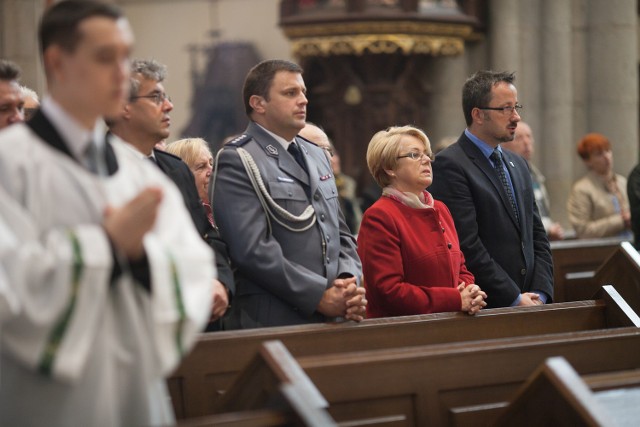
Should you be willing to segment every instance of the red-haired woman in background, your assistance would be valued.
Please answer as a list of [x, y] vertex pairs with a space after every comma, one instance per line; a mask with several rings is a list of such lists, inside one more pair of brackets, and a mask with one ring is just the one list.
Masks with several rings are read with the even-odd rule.
[[610, 142], [604, 135], [597, 133], [589, 133], [580, 140], [577, 146], [577, 153], [582, 159], [588, 169], [587, 174], [575, 183], [567, 203], [569, 219], [576, 232], [577, 238], [594, 238], [619, 236], [625, 238], [631, 238], [631, 223], [627, 190], [627, 181], [623, 176], [613, 173], [613, 156]]

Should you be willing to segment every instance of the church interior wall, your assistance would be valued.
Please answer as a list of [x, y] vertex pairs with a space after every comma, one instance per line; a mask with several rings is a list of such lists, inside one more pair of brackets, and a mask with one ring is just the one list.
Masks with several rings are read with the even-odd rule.
[[[425, 104], [427, 131], [434, 142], [445, 136], [459, 135], [464, 126], [460, 103], [461, 86], [465, 78], [478, 69], [489, 68], [516, 71], [519, 98], [526, 108], [523, 117], [533, 128], [537, 141], [537, 151], [534, 160], [548, 179], [553, 215], [566, 225], [565, 203], [571, 184], [586, 171], [575, 153], [575, 145], [583, 134], [594, 131], [603, 133], [612, 139], [616, 172], [626, 175], [638, 160], [638, 82], [640, 50], [638, 0], [529, 0], [525, 2], [506, 0], [489, 0], [488, 31], [477, 40], [467, 42], [462, 56], [433, 58], [424, 82], [431, 88], [431, 97]], [[248, 41], [253, 42], [262, 58], [291, 58], [291, 46], [278, 26], [280, 0], [111, 0], [123, 7], [131, 23], [137, 40], [134, 57], [154, 58], [168, 65], [170, 74], [165, 87], [175, 103], [172, 119], [173, 137], [177, 138], [190, 117], [193, 94], [192, 70], [201, 71], [205, 64], [204, 49], [225, 41]], [[41, 0], [2, 0], [0, 4], [0, 56], [16, 61], [23, 69], [22, 82], [43, 94], [45, 83], [37, 47], [36, 28], [45, 2]], [[192, 56], [190, 50], [200, 52]]]

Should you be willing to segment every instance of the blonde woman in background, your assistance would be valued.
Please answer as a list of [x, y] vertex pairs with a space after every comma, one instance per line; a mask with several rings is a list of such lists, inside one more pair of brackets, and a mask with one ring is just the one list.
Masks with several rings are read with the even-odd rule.
[[201, 138], [186, 138], [167, 144], [164, 150], [179, 157], [186, 163], [194, 175], [197, 189], [199, 195], [208, 217], [209, 221], [213, 224], [212, 210], [209, 199], [208, 192], [209, 181], [213, 170], [213, 157], [206, 141]]

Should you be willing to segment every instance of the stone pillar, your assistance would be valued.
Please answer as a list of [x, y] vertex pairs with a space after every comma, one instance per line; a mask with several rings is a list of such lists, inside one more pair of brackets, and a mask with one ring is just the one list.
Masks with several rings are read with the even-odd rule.
[[468, 77], [467, 72], [466, 60], [464, 54], [452, 57], [437, 57], [430, 60], [428, 69], [425, 75], [425, 82], [432, 90], [425, 116], [425, 131], [431, 142], [432, 148], [441, 138], [450, 136], [458, 137], [466, 126], [462, 109], [462, 86]]
[[588, 60], [587, 64], [589, 104], [587, 130], [603, 133], [613, 142], [614, 170], [626, 177], [638, 160], [638, 69], [637, 6], [634, 0], [590, 0], [589, 5]]
[[533, 129], [536, 136], [539, 165], [547, 179], [547, 186], [551, 200], [551, 217], [567, 226], [566, 213], [566, 202], [574, 177], [570, 165], [576, 157], [572, 125], [573, 113], [573, 96], [572, 83], [574, 76], [581, 71], [574, 68], [571, 55], [572, 37], [571, 29], [572, 13], [570, 2], [553, 0], [543, 0], [540, 33], [542, 40], [540, 55], [541, 71], [540, 88], [541, 98], [540, 125]]
[[516, 68], [519, 64], [520, 52], [518, 43], [519, 25], [518, 12], [519, 2], [508, 0], [494, 0], [489, 2], [489, 18], [490, 26], [489, 30], [490, 58], [490, 65], [493, 70], [499, 71], [512, 70]]
[[45, 80], [40, 58], [37, 33], [38, 24], [44, 9], [44, 0], [2, 0], [0, 4], [0, 57], [16, 62], [22, 69], [21, 82], [33, 89], [41, 96], [45, 88]]

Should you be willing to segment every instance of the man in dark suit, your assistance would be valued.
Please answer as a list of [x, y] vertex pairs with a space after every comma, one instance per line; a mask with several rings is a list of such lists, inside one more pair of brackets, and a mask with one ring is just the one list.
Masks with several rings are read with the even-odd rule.
[[245, 107], [251, 122], [243, 135], [228, 143], [218, 155], [216, 169], [210, 188], [214, 217], [223, 238], [228, 244], [231, 259], [235, 267], [236, 293], [229, 315], [224, 318], [224, 328], [234, 329], [322, 322], [339, 317], [360, 321], [365, 313], [364, 289], [356, 286], [362, 271], [354, 240], [347, 227], [339, 206], [338, 194], [330, 164], [323, 149], [295, 135], [305, 126], [307, 100], [301, 67], [288, 61], [268, 60], [257, 65], [248, 73], [243, 90]]
[[[120, 116], [109, 120], [110, 131], [133, 146], [141, 159], [153, 161], [176, 185], [181, 192], [196, 229], [203, 238], [215, 250], [218, 279], [214, 284], [214, 300], [212, 310], [212, 320], [217, 320], [223, 316], [229, 304], [229, 298], [235, 288], [232, 271], [229, 265], [226, 244], [220, 239], [218, 234], [209, 221], [197, 191], [193, 174], [187, 165], [178, 157], [155, 148], [156, 144], [170, 136], [170, 116], [173, 106], [162, 84], [166, 76], [166, 67], [154, 60], [133, 60], [132, 65], [131, 84], [129, 100]], [[215, 325], [209, 325], [208, 330], [220, 329]]]
[[468, 267], [476, 278], [476, 283], [486, 291], [488, 307], [520, 306], [541, 304], [551, 302], [553, 295], [553, 272], [551, 252], [535, 201], [528, 166], [523, 158], [500, 148], [500, 144], [513, 140], [520, 117], [519, 112], [522, 107], [518, 103], [513, 73], [481, 71], [468, 78], [463, 88], [463, 107], [467, 128], [457, 142], [438, 154], [433, 166], [434, 181], [429, 191], [447, 205], [453, 216]]

